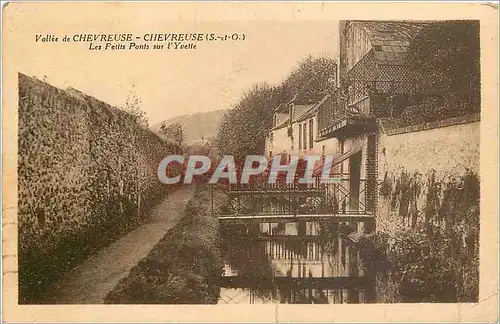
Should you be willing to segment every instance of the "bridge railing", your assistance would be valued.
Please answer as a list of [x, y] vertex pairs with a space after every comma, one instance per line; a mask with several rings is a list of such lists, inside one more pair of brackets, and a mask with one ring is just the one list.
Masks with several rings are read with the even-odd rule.
[[222, 216], [253, 215], [297, 215], [320, 214], [341, 214], [346, 215], [367, 214], [365, 199], [366, 183], [365, 179], [349, 179], [346, 174], [339, 174], [334, 182], [324, 183], [318, 178], [308, 184], [302, 184], [297, 181], [289, 182], [279, 180], [275, 183], [259, 182], [255, 181], [247, 184], [215, 184], [213, 190], [220, 190], [226, 193], [226, 197], [221, 204], [212, 204], [213, 208], [212, 212], [216, 215]]

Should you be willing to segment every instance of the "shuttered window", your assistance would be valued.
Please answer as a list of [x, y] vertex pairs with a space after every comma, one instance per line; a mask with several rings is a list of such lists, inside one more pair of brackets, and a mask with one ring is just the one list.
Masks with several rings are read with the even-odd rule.
[[301, 150], [302, 148], [302, 126], [303, 125], [299, 124], [299, 128], [298, 135], [299, 133], [298, 144], [299, 144], [298, 149]]
[[309, 148], [311, 149], [313, 148], [314, 136], [313, 132], [314, 126], [314, 120], [312, 119], [310, 119], [309, 124]]
[[305, 122], [303, 125], [303, 149], [307, 149], [307, 125]]

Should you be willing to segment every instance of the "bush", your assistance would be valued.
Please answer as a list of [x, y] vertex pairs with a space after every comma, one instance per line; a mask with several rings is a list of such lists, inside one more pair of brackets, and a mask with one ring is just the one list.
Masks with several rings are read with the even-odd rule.
[[463, 96], [449, 94], [445, 97], [435, 96], [431, 96], [424, 98], [418, 102], [405, 108], [402, 113], [400, 118], [404, 125], [413, 125], [436, 121], [465, 115], [479, 112], [479, 104], [473, 102], [468, 98]]
[[373, 273], [380, 272], [386, 273], [390, 268], [390, 264], [388, 259], [387, 254], [389, 247], [389, 236], [384, 233], [378, 233], [374, 235], [364, 236], [360, 237], [359, 245], [360, 257], [362, 261], [362, 264], [364, 271]]
[[414, 228], [408, 228], [391, 239], [387, 234], [379, 232], [373, 235], [362, 237], [359, 242], [360, 254], [364, 270], [368, 273], [381, 275], [397, 286], [396, 298], [403, 302], [477, 302], [479, 291], [479, 209], [477, 205], [469, 208], [465, 216], [451, 226], [447, 227], [423, 223]]
[[387, 172], [386, 172], [384, 176], [384, 179], [380, 186], [380, 195], [386, 199], [388, 199], [390, 196], [392, 192], [392, 182], [391, 178], [388, 177]]
[[[391, 266], [391, 275], [399, 287], [399, 294], [403, 302], [472, 302], [477, 301], [478, 295], [479, 270], [478, 255], [478, 246], [471, 246], [472, 249], [477, 249], [477, 251], [468, 251], [462, 247], [462, 237], [476, 234], [471, 232], [467, 235], [460, 225], [455, 226], [453, 231], [448, 231], [438, 226], [427, 224], [423, 224], [414, 229], [410, 229], [401, 233], [397, 236], [389, 254], [389, 259]], [[478, 236], [470, 239], [476, 240]]]

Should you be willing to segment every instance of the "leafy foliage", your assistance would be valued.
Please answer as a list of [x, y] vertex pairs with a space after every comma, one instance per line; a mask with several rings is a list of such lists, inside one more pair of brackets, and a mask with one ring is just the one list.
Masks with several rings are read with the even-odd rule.
[[[422, 217], [421, 221], [412, 223], [412, 226], [400, 226], [391, 237], [383, 232], [360, 239], [360, 256], [367, 271], [373, 271], [386, 274], [390, 272], [390, 281], [396, 284], [400, 301], [407, 302], [475, 302], [478, 298], [479, 276], [479, 194], [480, 184], [477, 175], [468, 170], [460, 179], [453, 179], [445, 184], [437, 181], [433, 172], [428, 180], [425, 210], [418, 212]], [[393, 196], [400, 204], [400, 216], [403, 205], [405, 211], [401, 214], [406, 214], [413, 198], [408, 200], [415, 178], [404, 172], [398, 180], [400, 190]]]
[[411, 230], [401, 233], [391, 251], [390, 258], [393, 265], [392, 274], [399, 284], [399, 292], [404, 302], [439, 302], [454, 301], [456, 294], [454, 280], [454, 260], [450, 257], [450, 238], [443, 234], [439, 229], [434, 227], [429, 229], [422, 227], [415, 230]]
[[125, 105], [123, 109], [132, 115], [136, 120], [139, 124], [147, 128], [149, 124], [147, 117], [145, 113], [141, 108], [142, 101], [140, 97], [137, 93], [135, 84], [133, 84], [128, 94], [127, 95]]
[[388, 235], [384, 233], [378, 233], [375, 235], [369, 235], [361, 236], [359, 242], [360, 254], [360, 258], [363, 262], [362, 263], [363, 269], [368, 272], [382, 271], [386, 271], [389, 267], [389, 261], [387, 255], [389, 244], [390, 239]]
[[331, 93], [335, 90], [336, 86], [337, 65], [335, 60], [327, 57], [323, 57], [315, 58], [310, 56], [299, 63], [297, 67], [282, 84], [282, 97], [291, 99], [296, 95], [295, 103], [300, 104], [309, 104], [318, 102], [325, 96]]
[[272, 125], [273, 110], [281, 101], [276, 88], [265, 84], [255, 86], [243, 95], [243, 97], [240, 101], [224, 118], [219, 129], [216, 143], [221, 154], [234, 154], [236, 159], [242, 159], [245, 155], [254, 154], [260, 154], [264, 149], [266, 135]]
[[468, 100], [458, 95], [449, 94], [447, 97], [439, 96], [432, 96], [419, 100], [418, 104], [412, 105], [405, 108], [401, 114], [401, 118], [403, 122], [403, 125], [409, 125], [420, 124], [460, 116], [477, 111], [480, 108], [479, 105], [471, 105]]
[[79, 262], [140, 223], [153, 205], [169, 191], [157, 181], [156, 166], [166, 155], [179, 152], [182, 148], [164, 142], [151, 132], [139, 126], [129, 114], [74, 89], [63, 91], [38, 80], [19, 74], [19, 148], [18, 163], [19, 303], [44, 301], [41, 294], [45, 287]]
[[391, 195], [392, 191], [392, 183], [391, 178], [388, 177], [387, 172], [386, 172], [384, 176], [384, 178], [381, 184], [380, 183], [380, 187], [379, 191], [381, 196], [387, 199]]
[[410, 104], [402, 113], [402, 120], [409, 124], [423, 123], [479, 111], [480, 107], [480, 58], [479, 21], [447, 21], [432, 24], [425, 28], [414, 38], [410, 44], [407, 56], [409, 63], [422, 83], [428, 93], [429, 89], [432, 94], [412, 97]]
[[448, 21], [433, 24], [423, 30], [411, 41], [408, 53], [408, 58], [412, 67], [419, 71], [423, 72], [424, 76], [428, 76], [429, 85], [443, 90], [447, 93], [459, 94], [464, 93], [468, 95], [479, 95], [480, 72], [479, 21]]
[[297, 68], [278, 86], [271, 86], [265, 83], [255, 85], [243, 95], [239, 103], [234, 106], [224, 118], [218, 132], [216, 143], [221, 154], [232, 154], [239, 158], [251, 154], [261, 154], [264, 150], [266, 136], [271, 128], [274, 111], [279, 105], [294, 99], [295, 103], [300, 104], [318, 102], [335, 88], [337, 66], [335, 60], [328, 58], [314, 58], [310, 56], [298, 64]]
[[174, 123], [169, 125], [164, 122], [162, 122], [160, 126], [160, 133], [163, 134], [169, 139], [181, 144], [183, 143], [183, 134], [182, 125], [179, 123]]
[[405, 231], [399, 234], [391, 250], [389, 258], [392, 265], [392, 276], [399, 285], [399, 293], [403, 302], [473, 302], [478, 300], [478, 272], [479, 268], [478, 257], [478, 244], [474, 244], [467, 247], [462, 246], [462, 239], [464, 235], [477, 242], [479, 238], [473, 232], [465, 233], [459, 224], [451, 231], [447, 231], [436, 225], [427, 224], [411, 230]]

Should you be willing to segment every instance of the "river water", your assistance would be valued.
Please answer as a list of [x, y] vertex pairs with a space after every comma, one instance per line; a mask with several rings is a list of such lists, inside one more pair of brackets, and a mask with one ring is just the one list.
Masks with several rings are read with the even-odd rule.
[[306, 304], [353, 303], [364, 303], [373, 301], [374, 282], [369, 274], [365, 272], [355, 243], [363, 231], [362, 226], [337, 222], [323, 223], [303, 222], [271, 223], [260, 223], [249, 225], [222, 225], [224, 268], [224, 274], [221, 280], [221, 290], [219, 304], [295, 303]]

